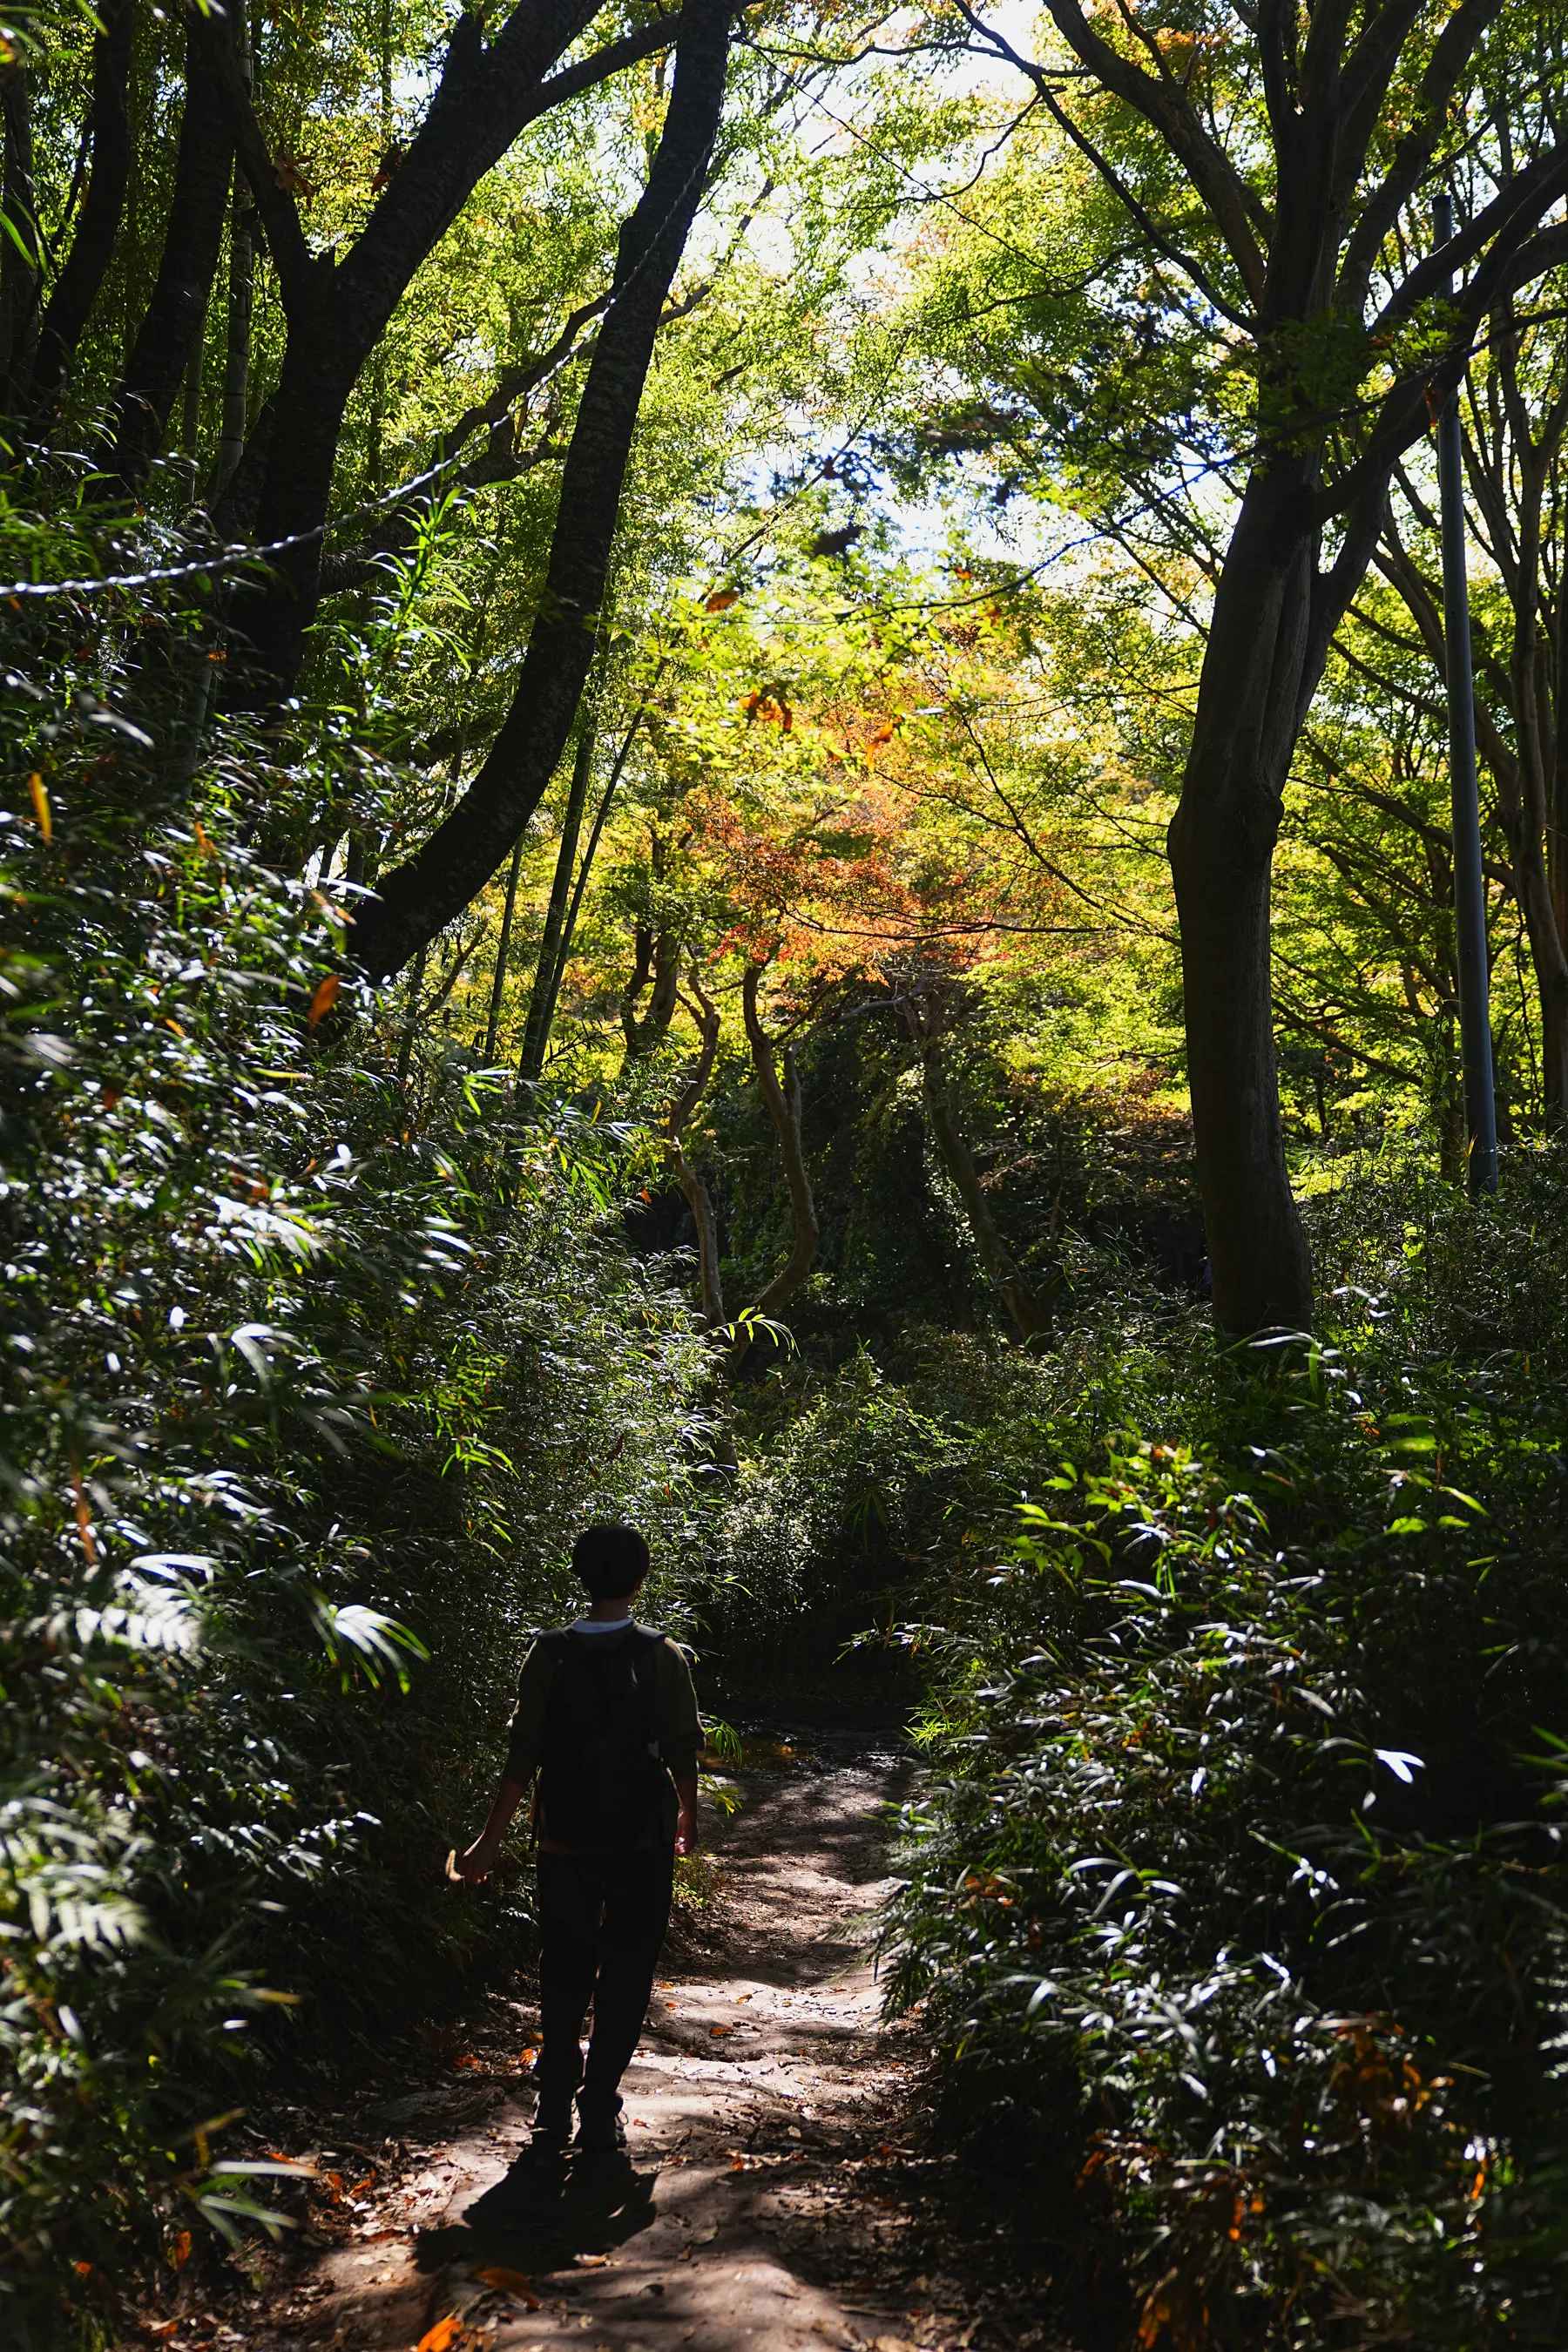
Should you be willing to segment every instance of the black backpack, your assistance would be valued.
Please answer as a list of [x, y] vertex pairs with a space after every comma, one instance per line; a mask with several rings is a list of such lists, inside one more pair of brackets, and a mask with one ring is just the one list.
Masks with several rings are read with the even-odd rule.
[[547, 1697], [542, 1739], [540, 1797], [543, 1828], [551, 1841], [573, 1847], [625, 1850], [637, 1845], [656, 1822], [668, 1773], [660, 1759], [656, 1709], [647, 1662], [662, 1636], [640, 1625], [620, 1640], [561, 1629], [539, 1637], [554, 1652], [555, 1668]]

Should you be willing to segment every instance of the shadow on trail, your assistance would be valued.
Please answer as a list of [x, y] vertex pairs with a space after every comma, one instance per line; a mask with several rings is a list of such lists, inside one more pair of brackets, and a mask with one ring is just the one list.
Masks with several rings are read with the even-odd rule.
[[577, 2256], [606, 2253], [653, 2225], [656, 2171], [638, 2172], [624, 2153], [580, 2158], [569, 2163], [560, 2153], [525, 2150], [504, 2177], [466, 2209], [459, 2223], [419, 2234], [416, 2261], [420, 2272], [435, 2271], [454, 2263], [495, 2263], [535, 2275], [569, 2268]]

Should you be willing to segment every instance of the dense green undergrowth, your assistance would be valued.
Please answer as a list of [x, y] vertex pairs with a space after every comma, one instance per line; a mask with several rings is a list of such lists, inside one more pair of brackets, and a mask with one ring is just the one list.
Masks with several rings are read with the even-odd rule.
[[921, 1737], [931, 1778], [907, 1822], [906, 1878], [891, 1923], [895, 2003], [924, 2005], [949, 2127], [1006, 2157], [1007, 2205], [1089, 2342], [1166, 2347], [1559, 2344], [1568, 2281], [1561, 2069], [1568, 1986], [1561, 1815], [1568, 1690], [1563, 1630], [1565, 1194], [1560, 1154], [1517, 1160], [1498, 1202], [1475, 1210], [1414, 1170], [1357, 1165], [1317, 1210], [1321, 1259], [1347, 1276], [1313, 1351], [1225, 1366], [1172, 1325], [1163, 1389], [1106, 1442], [1065, 1411], [1058, 1471], [1025, 1507], [1016, 1537], [973, 1576], [947, 1578], [930, 1617], [904, 1631], [939, 1661]]
[[[444, 1993], [474, 1959], [475, 1912], [446, 1895], [439, 1861], [483, 1808], [527, 1632], [567, 1598], [570, 1533], [584, 1516], [626, 1513], [648, 1527], [659, 1564], [653, 1605], [680, 1625], [711, 1507], [704, 1356], [666, 1271], [627, 1253], [615, 1212], [641, 1171], [637, 1137], [569, 1110], [524, 1120], [506, 1090], [416, 1055], [405, 1083], [390, 1020], [326, 1010], [344, 914], [261, 855], [265, 822], [299, 782], [253, 743], [169, 800], [166, 748], [150, 731], [170, 709], [133, 632], [96, 634], [87, 675], [61, 661], [59, 614], [9, 674], [0, 885], [5, 891], [3, 1244], [6, 1307], [0, 1638], [0, 2333], [7, 2343], [50, 2339], [62, 2281], [87, 2309], [190, 2226], [242, 2227], [267, 2184], [226, 2164], [222, 2123], [280, 2053], [384, 2023]], [[486, 1931], [514, 1937], [528, 1904], [518, 1863]]]
[[[940, 1328], [942, 1279], [984, 1297], [939, 1185], [923, 1175], [924, 1258], [909, 1255], [912, 1180], [872, 1202], [844, 1174], [794, 1349], [760, 1350], [733, 1396], [694, 1324], [689, 1265], [633, 1243], [660, 1163], [647, 1128], [563, 1101], [521, 1115], [509, 1088], [406, 1029], [402, 993], [360, 994], [340, 958], [353, 888], [312, 887], [310, 845], [404, 788], [330, 711], [260, 732], [224, 719], [199, 769], [183, 763], [200, 630], [141, 596], [18, 625], [5, 684], [0, 1224], [5, 1286], [0, 1654], [0, 2333], [40, 2348], [155, 2265], [185, 2228], [264, 2225], [267, 2181], [226, 2166], [225, 2126], [270, 2067], [440, 2001], [527, 1925], [527, 1866], [514, 1859], [487, 1912], [447, 1900], [440, 1857], [479, 1818], [527, 1630], [566, 1601], [566, 1543], [584, 1516], [626, 1512], [649, 1528], [659, 1567], [649, 1606], [736, 1651], [895, 1643], [924, 1665], [926, 1782], [889, 1929], [894, 2000], [923, 2010], [945, 2129], [1006, 2153], [1005, 2211], [1087, 2347], [1545, 2345], [1562, 2341], [1565, 2203], [1556, 2068], [1568, 2024], [1559, 1810], [1568, 1726], [1562, 1619], [1568, 1173], [1558, 1152], [1515, 1153], [1499, 1202], [1474, 1210], [1396, 1150], [1342, 1162], [1311, 1203], [1327, 1303], [1319, 1347], [1217, 1360], [1199, 1304], [1104, 1236], [1053, 1238], [1068, 1279], [1058, 1328], [1025, 1352], [980, 1316]], [[824, 1076], [817, 1120], [825, 1152], [852, 1122]], [[778, 1237], [736, 1219], [760, 1265]]]

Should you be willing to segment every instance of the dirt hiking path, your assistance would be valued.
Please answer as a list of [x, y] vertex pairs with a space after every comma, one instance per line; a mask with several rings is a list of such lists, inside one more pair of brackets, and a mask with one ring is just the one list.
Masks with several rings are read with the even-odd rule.
[[912, 1768], [893, 1739], [878, 1748], [839, 1731], [809, 1736], [810, 1753], [758, 1742], [734, 1774], [742, 1808], [730, 1822], [704, 1821], [724, 1882], [711, 1916], [676, 1935], [640, 2050], [625, 2081], [626, 2154], [565, 2158], [530, 2148], [533, 2094], [524, 2074], [537, 2014], [525, 2002], [495, 1999], [477, 2007], [468, 2038], [430, 2032], [433, 2082], [340, 2119], [333, 2145], [288, 2149], [312, 2158], [327, 2189], [310, 2202], [309, 2233], [252, 2276], [252, 2292], [188, 2345], [283, 2352], [521, 2352], [569, 2345], [598, 2352], [817, 2352], [824, 2345], [892, 2352], [1038, 2343], [1040, 2333], [987, 2315], [959, 2279], [916, 2267], [931, 2233], [912, 2228], [911, 2148], [900, 2144], [918, 2090], [914, 2026], [882, 2027], [868, 1929], [887, 1882], [890, 1805], [908, 1790]]

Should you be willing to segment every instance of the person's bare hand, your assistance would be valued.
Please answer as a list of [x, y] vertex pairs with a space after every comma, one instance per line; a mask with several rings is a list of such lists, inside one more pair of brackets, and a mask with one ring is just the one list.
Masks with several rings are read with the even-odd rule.
[[458, 1858], [456, 1864], [457, 1874], [467, 1883], [478, 1884], [488, 1878], [494, 1867], [498, 1855], [498, 1849], [482, 1836]]
[[683, 1809], [679, 1816], [675, 1848], [677, 1855], [681, 1858], [687, 1858], [698, 1852], [699, 1837], [695, 1814]]

